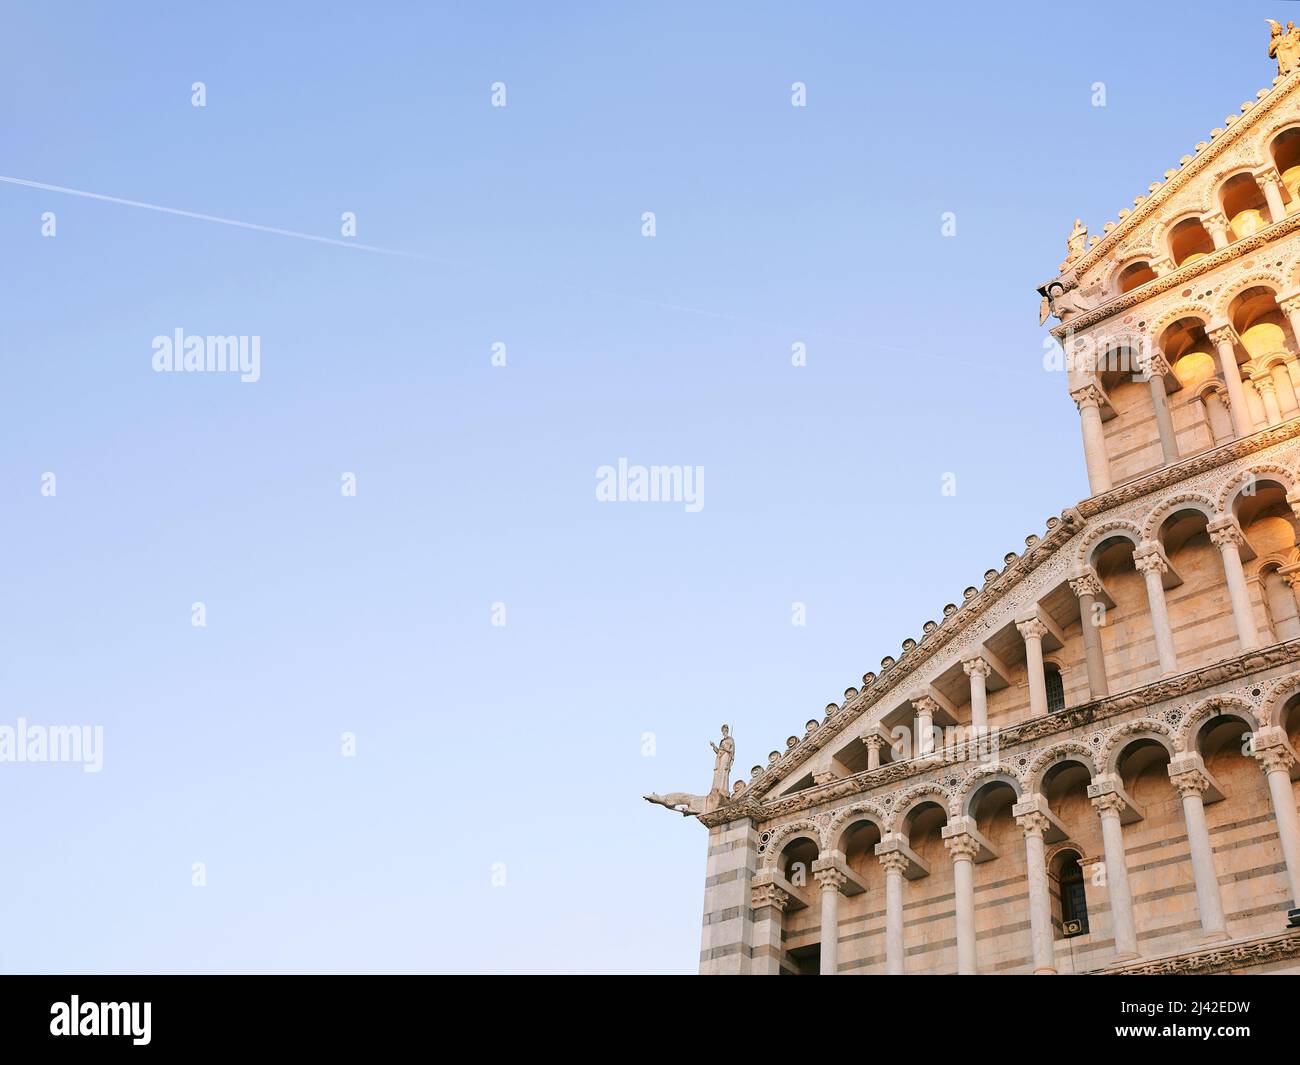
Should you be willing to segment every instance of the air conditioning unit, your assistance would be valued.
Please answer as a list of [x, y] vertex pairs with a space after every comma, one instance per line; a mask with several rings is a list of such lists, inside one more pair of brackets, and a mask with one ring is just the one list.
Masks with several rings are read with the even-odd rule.
[[1082, 920], [1070, 920], [1064, 922], [1062, 927], [1064, 936], [1069, 937], [1082, 934], [1085, 931]]

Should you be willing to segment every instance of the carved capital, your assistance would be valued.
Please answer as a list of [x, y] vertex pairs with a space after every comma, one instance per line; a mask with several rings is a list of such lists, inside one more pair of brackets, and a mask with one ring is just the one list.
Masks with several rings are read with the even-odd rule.
[[1017, 816], [1016, 820], [1026, 836], [1041, 836], [1050, 828], [1051, 822], [1042, 812], [1032, 811]]
[[1032, 618], [1024, 621], [1016, 622], [1016, 627], [1025, 641], [1032, 639], [1042, 639], [1049, 631], [1046, 625], [1038, 618]]
[[1260, 371], [1259, 376], [1252, 374], [1251, 381], [1257, 392], [1262, 395], [1276, 392], [1276, 384], [1271, 375], [1271, 371]]
[[788, 904], [790, 896], [786, 891], [773, 883], [763, 883], [752, 886], [751, 894], [751, 908], [757, 910], [768, 906], [772, 907], [779, 913], [784, 912]]
[[1289, 772], [1296, 759], [1287, 746], [1285, 733], [1280, 727], [1270, 726], [1259, 730], [1253, 735], [1251, 752], [1258, 761], [1265, 773], [1280, 771]]
[[979, 852], [981, 846], [974, 836], [966, 833], [952, 835], [944, 839], [944, 843], [954, 861], [961, 860], [972, 861]]
[[1300, 311], [1300, 293], [1279, 301], [1279, 307], [1286, 315], [1291, 316]]
[[1266, 168], [1255, 175], [1258, 184], [1262, 192], [1266, 187], [1272, 185], [1278, 192], [1282, 191], [1283, 185], [1281, 178], [1275, 169], [1271, 168]]
[[817, 870], [814, 865], [814, 876], [823, 891], [840, 891], [847, 882], [847, 877], [840, 869], [830, 866]]
[[1210, 781], [1203, 771], [1198, 767], [1192, 766], [1175, 770], [1171, 765], [1170, 780], [1181, 796], [1201, 795], [1210, 787]]
[[878, 855], [878, 859], [886, 874], [895, 873], [901, 875], [907, 870], [909, 863], [907, 856], [898, 851], [891, 851]]
[[992, 674], [992, 667], [983, 657], [966, 660], [962, 663], [963, 669], [967, 676], [972, 676], [979, 675], [986, 679]]
[[1165, 574], [1168, 570], [1168, 565], [1157, 548], [1153, 546], [1134, 554], [1134, 560], [1135, 568], [1144, 574], [1150, 573]]
[[1070, 393], [1078, 408], [1081, 412], [1088, 407], [1099, 409], [1102, 402], [1102, 395], [1099, 388], [1094, 385], [1090, 384], [1074, 390]]
[[919, 696], [911, 699], [911, 703], [918, 714], [928, 715], [932, 717], [940, 708], [938, 702], [929, 696]]
[[1090, 573], [1069, 580], [1069, 584], [1076, 597], [1081, 597], [1085, 595], [1100, 596], [1102, 592], [1102, 586], [1098, 576]]
[[1208, 336], [1212, 343], [1219, 347], [1225, 346], [1234, 347], [1237, 338], [1235, 330], [1231, 325], [1225, 325], [1208, 331]]
[[1112, 813], [1117, 816], [1127, 810], [1127, 805], [1121, 796], [1114, 792], [1106, 792], [1096, 796], [1091, 799], [1092, 804], [1101, 815]]
[[1226, 546], [1234, 545], [1239, 548], [1245, 545], [1245, 539], [1240, 529], [1235, 522], [1227, 518], [1223, 518], [1210, 523], [1207, 528], [1212, 543], [1221, 549]]
[[883, 738], [877, 734], [872, 734], [862, 737], [862, 741], [868, 750], [880, 751], [884, 744]]

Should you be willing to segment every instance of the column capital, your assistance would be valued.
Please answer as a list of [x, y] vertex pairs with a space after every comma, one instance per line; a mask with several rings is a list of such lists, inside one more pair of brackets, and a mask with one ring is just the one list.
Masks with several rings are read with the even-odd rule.
[[915, 710], [920, 714], [927, 714], [932, 716], [941, 709], [939, 703], [934, 699], [927, 695], [919, 695], [911, 698], [911, 702]]
[[1285, 731], [1276, 726], [1269, 726], [1257, 730], [1252, 737], [1252, 753], [1265, 773], [1277, 771], [1285, 771], [1289, 773], [1296, 760], [1287, 743]]
[[1144, 574], [1152, 572], [1163, 575], [1168, 571], [1168, 565], [1158, 544], [1152, 543], [1144, 543], [1134, 554], [1134, 563], [1136, 569]]
[[980, 842], [968, 831], [944, 837], [944, 844], [954, 861], [963, 860], [973, 861], [980, 850]]
[[1041, 836], [1051, 827], [1051, 823], [1044, 813], [1034, 810], [1016, 816], [1016, 820], [1026, 836]]
[[909, 858], [901, 852], [896, 850], [882, 853], [877, 856], [885, 874], [896, 873], [900, 875], [905, 873], [909, 866]]
[[1221, 549], [1232, 544], [1238, 547], [1245, 546], [1246, 540], [1235, 520], [1230, 517], [1223, 517], [1209, 523], [1207, 529], [1211, 542]]
[[751, 908], [755, 910], [770, 906], [779, 913], [785, 912], [790, 899], [788, 892], [771, 882], [763, 882], [753, 884], [751, 891]]
[[1192, 795], [1202, 796], [1211, 786], [1211, 781], [1198, 761], [1188, 760], [1183, 762], [1171, 762], [1168, 768], [1168, 774], [1173, 784], [1183, 798]]
[[1049, 629], [1039, 618], [1031, 618], [1026, 620], [1016, 622], [1016, 627], [1024, 640], [1041, 639], [1048, 634]]
[[[834, 860], [819, 859], [813, 863], [813, 870], [814, 876], [823, 891], [840, 891], [847, 882], [847, 876], [837, 866]], [[828, 863], [822, 866], [823, 861]]]
[[1103, 818], [1107, 814], [1113, 814], [1117, 817], [1128, 809], [1128, 804], [1115, 792], [1103, 792], [1092, 797], [1092, 804]]
[[1278, 306], [1283, 312], [1289, 316], [1294, 314], [1300, 311], [1300, 292], [1283, 298], [1278, 301]]
[[1233, 325], [1224, 324], [1208, 326], [1206, 331], [1209, 338], [1216, 346], [1229, 345], [1235, 345], [1238, 338]]
[[1100, 596], [1103, 591], [1100, 579], [1095, 573], [1086, 573], [1068, 580], [1069, 586], [1077, 598], [1085, 595]]
[[1146, 364], [1144, 368], [1148, 375], [1153, 378], [1167, 376], [1172, 372], [1172, 368], [1162, 353], [1157, 349], [1153, 348], [1145, 360]]
[[963, 669], [967, 676], [980, 675], [986, 679], [992, 674], [992, 668], [988, 662], [983, 657], [977, 657], [962, 662]]
[[884, 739], [879, 735], [874, 733], [861, 737], [862, 743], [870, 750], [880, 751], [884, 744]]
[[1271, 370], [1252, 370], [1250, 379], [1255, 388], [1262, 395], [1276, 392], [1276, 384], [1271, 374]]
[[1087, 408], [1100, 409], [1103, 399], [1100, 387], [1090, 383], [1079, 388], [1072, 390], [1070, 394], [1080, 412]]
[[1270, 185], [1280, 192], [1283, 186], [1281, 178], [1275, 168], [1271, 167], [1265, 167], [1254, 175], [1262, 191]]

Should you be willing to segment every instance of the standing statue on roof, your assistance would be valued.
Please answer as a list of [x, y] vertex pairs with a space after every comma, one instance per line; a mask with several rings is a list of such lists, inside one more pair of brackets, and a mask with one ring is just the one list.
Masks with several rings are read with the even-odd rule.
[[711, 787], [707, 796], [683, 792], [653, 793], [643, 796], [647, 801], [681, 813], [685, 816], [695, 816], [715, 809], [730, 800], [730, 771], [735, 755], [735, 744], [729, 733], [729, 725], [722, 724], [722, 739], [716, 744], [710, 741], [710, 745], [715, 753], [715, 764]]
[[729, 727], [726, 723], [721, 726], [722, 737], [719, 744], [715, 744], [710, 741], [710, 745], [715, 753], [715, 765], [710, 793], [717, 793], [724, 797], [728, 796], [730, 789], [730, 771], [735, 755], [735, 744], [729, 733]]
[[1087, 227], [1082, 223], [1081, 219], [1076, 219], [1074, 226], [1067, 240], [1068, 255], [1066, 261], [1068, 263], [1083, 254], [1088, 233]]
[[1285, 76], [1300, 67], [1300, 35], [1297, 31], [1294, 22], [1288, 21], [1285, 33], [1278, 21], [1267, 19], [1271, 29], [1269, 56], [1277, 60], [1279, 77]]

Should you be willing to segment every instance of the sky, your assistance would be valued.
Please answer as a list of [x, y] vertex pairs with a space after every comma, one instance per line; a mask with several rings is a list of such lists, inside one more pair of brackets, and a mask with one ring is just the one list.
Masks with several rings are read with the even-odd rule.
[[[102, 729], [101, 762], [1, 760], [0, 970], [11, 972], [695, 972], [702, 911], [706, 829], [641, 799], [647, 791], [707, 792], [720, 723], [731, 724], [741, 776], [823, 709], [1087, 490], [1077, 415], [1061, 373], [1046, 371], [1035, 287], [1054, 276], [1075, 216], [1099, 229], [1274, 77], [1265, 18], [1298, 15], [1294, 2], [1129, 5], [625, 4], [7, 4], [0, 44], [0, 176], [113, 199], [0, 180], [0, 725]], [[155, 371], [155, 337], [243, 336], [259, 346], [258, 374]], [[600, 499], [597, 470], [619, 464], [702, 469], [697, 503]]]

